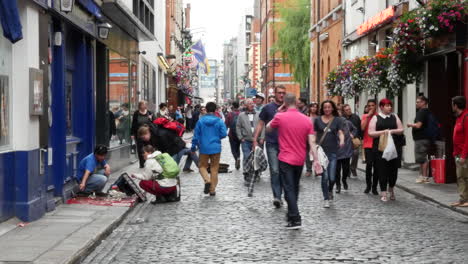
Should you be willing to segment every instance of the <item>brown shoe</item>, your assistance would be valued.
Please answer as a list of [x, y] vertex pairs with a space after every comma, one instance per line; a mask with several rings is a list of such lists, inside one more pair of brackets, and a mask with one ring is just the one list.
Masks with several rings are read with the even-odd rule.
[[450, 206], [455, 207], [461, 206], [461, 205], [465, 203], [458, 201], [460, 202], [455, 202], [450, 204]]
[[312, 174], [312, 172], [306, 172], [305, 177], [310, 177]]
[[466, 202], [460, 205], [458, 206], [463, 207], [468, 207], [468, 202]]

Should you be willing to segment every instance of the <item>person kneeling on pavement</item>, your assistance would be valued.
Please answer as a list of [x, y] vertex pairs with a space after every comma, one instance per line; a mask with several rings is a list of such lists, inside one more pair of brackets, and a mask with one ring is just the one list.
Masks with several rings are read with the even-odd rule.
[[99, 196], [105, 196], [106, 194], [102, 192], [102, 188], [103, 189], [111, 173], [110, 168], [105, 159], [108, 152], [108, 148], [103, 145], [97, 145], [94, 150], [94, 153], [90, 154], [83, 159], [79, 164], [77, 176], [77, 180], [79, 187], [80, 192], [77, 193], [78, 196], [88, 196], [94, 193]]
[[143, 156], [145, 160], [144, 167], [140, 173], [132, 174], [132, 177], [140, 180], [139, 186], [148, 193], [154, 194], [157, 199], [151, 203], [173, 202], [180, 201], [180, 186], [178, 178], [179, 168], [175, 161], [166, 153], [162, 153], [158, 151], [155, 151], [154, 147], [150, 145], [143, 146]]

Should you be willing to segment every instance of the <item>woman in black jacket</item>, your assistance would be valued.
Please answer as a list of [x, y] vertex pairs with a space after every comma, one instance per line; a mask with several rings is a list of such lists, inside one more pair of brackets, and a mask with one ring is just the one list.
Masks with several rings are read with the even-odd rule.
[[136, 142], [139, 161], [140, 168], [144, 167], [145, 160], [144, 159], [142, 150], [144, 145], [138, 137], [137, 135], [138, 129], [144, 125], [149, 125], [153, 123], [154, 117], [153, 113], [148, 110], [146, 101], [140, 101], [138, 105], [138, 110], [134, 113], [132, 121], [132, 125], [131, 129], [132, 135], [132, 139]]

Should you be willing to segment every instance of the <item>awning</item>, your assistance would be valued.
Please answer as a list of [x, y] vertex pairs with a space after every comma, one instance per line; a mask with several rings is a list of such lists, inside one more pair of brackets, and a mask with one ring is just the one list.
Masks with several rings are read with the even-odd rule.
[[98, 19], [101, 20], [103, 17], [100, 7], [93, 1], [95, 0], [78, 0], [78, 1], [87, 11], [93, 15]]
[[151, 41], [155, 40], [155, 37], [144, 25], [126, 6], [123, 0], [104, 0], [101, 8], [105, 15], [121, 28], [127, 33], [135, 39], [139, 41]]
[[167, 73], [170, 68], [168, 61], [166, 59], [162, 53], [158, 53], [157, 55], [158, 59], [157, 58], [158, 64], [164, 72], [165, 73]]
[[17, 3], [16, 1], [6, 0], [0, 0], [0, 19], [3, 30], [4, 37], [8, 39], [13, 43], [17, 42], [23, 38], [22, 31], [22, 27], [18, 12]]

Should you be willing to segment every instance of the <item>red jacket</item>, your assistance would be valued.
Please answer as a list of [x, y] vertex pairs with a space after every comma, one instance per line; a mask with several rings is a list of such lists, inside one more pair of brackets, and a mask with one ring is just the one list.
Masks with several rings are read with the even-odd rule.
[[464, 110], [461, 115], [457, 117], [453, 135], [453, 144], [454, 146], [453, 155], [456, 156], [460, 155], [462, 159], [463, 157], [465, 160], [468, 156], [468, 120], [464, 120], [468, 118], [464, 116], [468, 115], [468, 111], [468, 110]]

